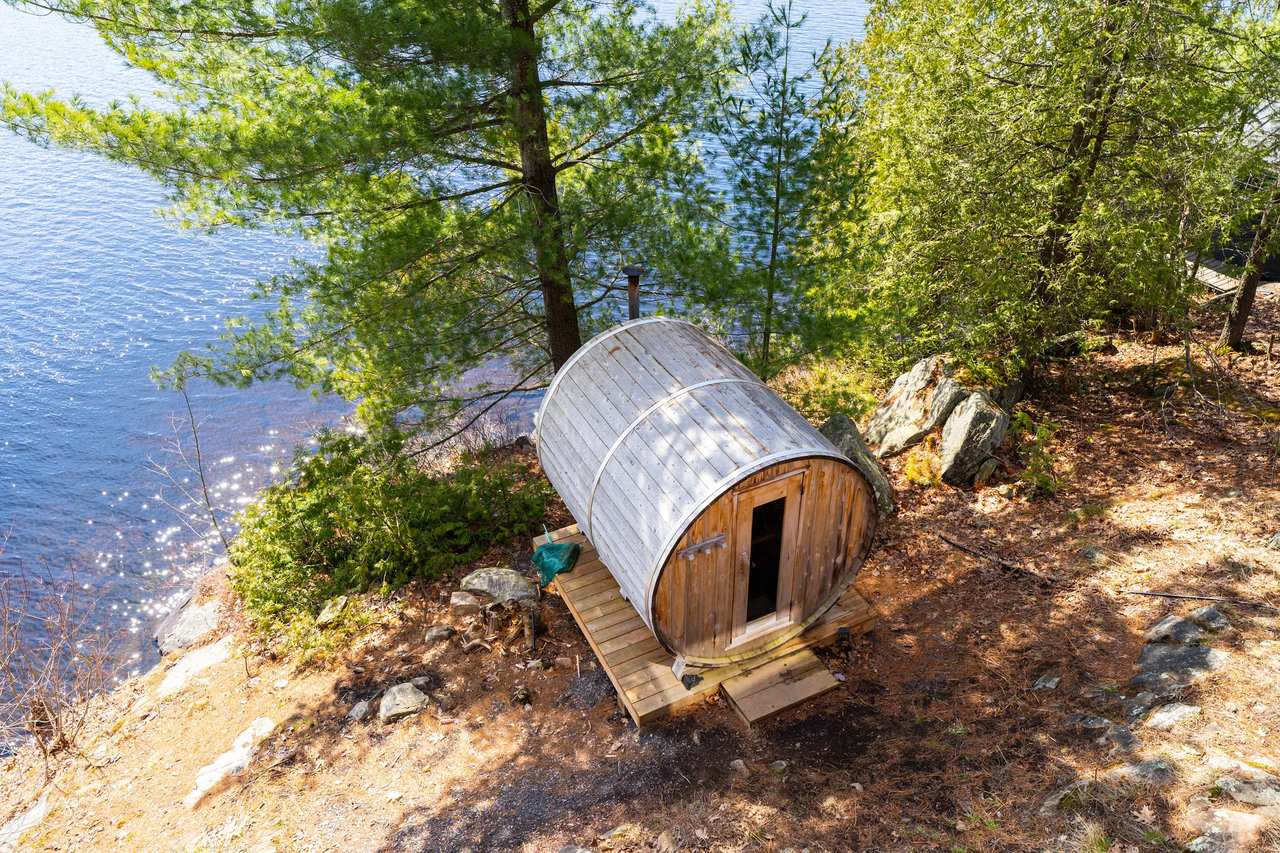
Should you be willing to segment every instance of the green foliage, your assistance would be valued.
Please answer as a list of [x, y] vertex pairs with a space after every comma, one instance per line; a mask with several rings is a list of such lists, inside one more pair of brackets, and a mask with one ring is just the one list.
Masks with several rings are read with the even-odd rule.
[[814, 421], [824, 420], [834, 413], [844, 413], [855, 419], [871, 411], [878, 404], [877, 389], [858, 362], [848, 359], [819, 358], [808, 359], [775, 376], [772, 384], [785, 401], [807, 418]]
[[1010, 432], [1014, 442], [1020, 445], [1019, 452], [1025, 459], [1024, 467], [1019, 473], [1020, 479], [1036, 488], [1039, 493], [1056, 496], [1062, 485], [1062, 473], [1059, 469], [1059, 461], [1049, 447], [1061, 426], [1047, 420], [1034, 424], [1027, 412], [1019, 410], [1013, 414]]
[[980, 0], [882, 0], [874, 5], [864, 41], [847, 67], [847, 97], [862, 99], [858, 137], [871, 159], [865, 240], [877, 257], [861, 284], [877, 314], [880, 347], [901, 356], [946, 350], [965, 361], [993, 363], [1006, 376], [1017, 376], [1038, 362], [1055, 335], [1126, 314], [1169, 316], [1185, 309], [1189, 284], [1184, 259], [1237, 217], [1241, 204], [1235, 180], [1259, 155], [1251, 138], [1266, 134], [1265, 109], [1280, 60], [1262, 45], [1274, 43], [1275, 9], [1192, 0], [1171, 3], [1034, 0], [994, 4]]
[[923, 487], [931, 487], [940, 484], [940, 464], [936, 454], [923, 446], [918, 446], [911, 449], [905, 454], [902, 469], [902, 476], [911, 484]]
[[[491, 0], [482, 3], [291, 0], [267, 3], [70, 0], [55, 10], [95, 26], [126, 60], [156, 78], [156, 98], [94, 108], [83, 102], [4, 88], [0, 94], [0, 122], [38, 142], [93, 151], [142, 168], [168, 188], [175, 220], [193, 228], [267, 227], [300, 235], [318, 246], [324, 256], [260, 284], [266, 321], [229, 320], [220, 347], [185, 355], [165, 377], [179, 384], [195, 374], [238, 386], [264, 379], [287, 379], [359, 402], [361, 417], [373, 428], [438, 425], [469, 404], [489, 402], [515, 385], [534, 384], [579, 345], [581, 330], [613, 321], [617, 299], [601, 291], [625, 262], [683, 256], [704, 242], [694, 226], [707, 206], [696, 147], [689, 142], [728, 38], [725, 8], [694, 3], [664, 21], [640, 0]], [[502, 359], [516, 370], [515, 382], [459, 386], [468, 368]], [[21, 4], [49, 10], [40, 0]]]
[[769, 2], [761, 20], [738, 35], [730, 55], [730, 78], [716, 78], [716, 105], [709, 127], [718, 145], [717, 161], [729, 186], [726, 200], [710, 211], [719, 221], [721, 239], [697, 260], [702, 264], [689, 272], [693, 303], [712, 311], [748, 365], [766, 380], [832, 341], [851, 332], [850, 316], [841, 316], [834, 295], [837, 266], [815, 256], [814, 236], [831, 222], [858, 219], [860, 206], [861, 161], [852, 155], [846, 127], [834, 134], [828, 126], [838, 83], [830, 50], [801, 62], [792, 43], [806, 16], [795, 12], [790, 1]]
[[380, 586], [386, 591], [416, 577], [430, 578], [479, 557], [491, 546], [529, 534], [543, 517], [552, 498], [550, 487], [515, 463], [495, 464], [483, 455], [461, 460], [450, 474], [421, 471], [395, 440], [381, 443], [329, 433], [312, 455], [298, 454], [285, 481], [271, 486], [241, 516], [242, 529], [231, 550], [233, 587], [244, 600], [248, 612], [266, 633], [297, 623], [309, 624], [330, 597]]

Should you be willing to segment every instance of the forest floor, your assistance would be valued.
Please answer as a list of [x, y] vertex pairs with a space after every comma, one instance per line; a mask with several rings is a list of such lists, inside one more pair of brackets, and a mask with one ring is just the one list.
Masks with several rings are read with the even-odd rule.
[[[638, 731], [618, 709], [564, 603], [548, 593], [542, 608], [547, 625], [533, 663], [518, 641], [464, 654], [456, 640], [424, 644], [428, 626], [463, 623], [438, 602], [451, 581], [409, 587], [388, 600], [365, 598], [377, 617], [365, 635], [322, 666], [267, 659], [232, 621], [231, 657], [197, 674], [171, 698], [159, 699], [157, 686], [178, 665], [179, 653], [105, 698], [78, 755], [58, 759], [49, 782], [38, 756], [0, 758], [0, 824], [43, 798], [50, 813], [22, 839], [21, 849], [156, 851], [556, 851], [570, 842], [599, 851], [704, 850], [1173, 851], [1201, 833], [1191, 818], [1198, 807], [1254, 811], [1229, 800], [1216, 782], [1227, 759], [1258, 769], [1280, 761], [1280, 612], [1227, 604], [1219, 608], [1235, 627], [1210, 640], [1229, 659], [1179, 698], [1203, 713], [1165, 732], [1131, 723], [1141, 742], [1131, 754], [1064, 726], [1069, 713], [1092, 713], [1119, 724], [1147, 627], [1167, 613], [1184, 614], [1202, 604], [1119, 592], [1141, 590], [1280, 603], [1280, 553], [1266, 546], [1280, 528], [1280, 351], [1211, 362], [1202, 348], [1192, 348], [1189, 375], [1182, 342], [1161, 347], [1121, 334], [1115, 351], [1061, 363], [1021, 409], [1060, 427], [1046, 448], [1062, 484], [1053, 496], [1022, 482], [1011, 450], [991, 481], [973, 491], [908, 483], [900, 459], [887, 463], [901, 508], [882, 523], [856, 586], [881, 614], [880, 626], [851, 645], [819, 653], [845, 679], [838, 690], [748, 730], [718, 701]], [[190, 809], [183, 805], [197, 774], [259, 716], [276, 724], [246, 772], [227, 778]], [[348, 720], [352, 706], [414, 676], [446, 698], [395, 724]], [[1110, 769], [1145, 759], [1162, 759], [1174, 768], [1160, 785], [1108, 779]], [[1249, 333], [1257, 340], [1280, 331], [1279, 300], [1263, 299]], [[956, 550], [939, 535], [1053, 579], [1047, 582]], [[527, 549], [489, 554], [479, 565], [529, 566]], [[1278, 849], [1277, 836], [1262, 828], [1241, 849]], [[1092, 783], [1046, 811], [1045, 800], [1079, 779]], [[1045, 674], [1062, 679], [1054, 689], [1032, 689]], [[522, 686], [530, 691], [529, 707], [512, 695]]]

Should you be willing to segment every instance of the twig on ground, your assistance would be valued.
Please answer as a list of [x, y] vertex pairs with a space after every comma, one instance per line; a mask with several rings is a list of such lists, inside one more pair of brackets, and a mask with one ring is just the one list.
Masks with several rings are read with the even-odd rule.
[[1263, 603], [1219, 597], [1166, 593], [1137, 590], [1119, 589], [1114, 592], [1122, 594], [1130, 594], [1165, 598], [1191, 600], [1221, 602], [1241, 606], [1248, 606], [1280, 613], [1280, 608]]
[[965, 546], [939, 533], [937, 538], [956, 548], [996, 564], [1006, 569], [1027, 575], [1047, 584], [1060, 584], [1060, 580], [1013, 564]]

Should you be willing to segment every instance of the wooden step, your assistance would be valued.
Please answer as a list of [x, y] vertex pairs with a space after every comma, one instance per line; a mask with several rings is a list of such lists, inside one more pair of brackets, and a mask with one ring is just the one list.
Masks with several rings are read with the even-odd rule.
[[750, 726], [768, 717], [820, 695], [836, 687], [838, 683], [826, 667], [811, 650], [806, 648], [774, 660], [723, 682], [721, 688], [734, 711]]

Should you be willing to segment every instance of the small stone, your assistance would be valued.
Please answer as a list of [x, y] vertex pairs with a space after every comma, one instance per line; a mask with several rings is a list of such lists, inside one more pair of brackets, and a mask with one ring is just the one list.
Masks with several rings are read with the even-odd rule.
[[1244, 781], [1228, 776], [1222, 776], [1215, 781], [1214, 786], [1238, 802], [1258, 806], [1280, 806], [1280, 781], [1276, 784], [1269, 784], [1265, 782], [1248, 780]]
[[456, 698], [450, 693], [446, 691], [434, 691], [430, 694], [430, 698], [442, 711], [449, 712], [455, 709], [457, 704]]
[[1081, 558], [1088, 562], [1095, 563], [1101, 563], [1106, 561], [1107, 557], [1106, 549], [1100, 546], [1092, 545], [1084, 548], [1081, 552]]
[[1185, 814], [1184, 819], [1188, 826], [1201, 834], [1187, 845], [1186, 849], [1192, 853], [1243, 853], [1254, 850], [1268, 819], [1262, 815], [1215, 807], [1203, 798], [1192, 798], [1192, 803]]
[[1112, 724], [1110, 720], [1096, 715], [1079, 713], [1071, 713], [1063, 723], [1063, 728], [1070, 734], [1092, 738], [1100, 737]]
[[467, 592], [486, 595], [498, 604], [510, 601], [532, 601], [538, 599], [538, 586], [512, 569], [503, 567], [477, 569], [469, 574], [460, 582], [460, 588]]
[[1128, 685], [1130, 689], [1144, 690], [1153, 693], [1161, 699], [1178, 699], [1182, 694], [1184, 689], [1196, 680], [1196, 674], [1160, 672], [1144, 672], [1133, 678]]
[[287, 687], [289, 683], [287, 679], [277, 679], [273, 684], [273, 689], [277, 690], [281, 690]]
[[782, 774], [787, 772], [789, 764], [783, 760], [776, 760], [768, 764], [769, 770], [777, 774]]
[[729, 763], [729, 768], [743, 778], [748, 778], [752, 775], [751, 772], [742, 759], [735, 759]]
[[678, 847], [671, 837], [669, 832], [664, 831], [654, 840], [653, 853], [676, 853]]
[[218, 602], [214, 600], [201, 605], [194, 602], [188, 593], [184, 600], [158, 626], [153, 636], [156, 641], [162, 655], [181, 649], [194, 647], [202, 637], [217, 629], [219, 620], [218, 615]]
[[554, 658], [554, 667], [562, 669], [569, 669], [574, 667], [574, 660], [568, 657], [562, 656]]
[[1159, 698], [1151, 692], [1144, 691], [1123, 701], [1122, 705], [1126, 719], [1132, 721], [1136, 720], [1144, 716], [1160, 702]]
[[1145, 643], [1167, 643], [1188, 646], [1201, 641], [1206, 637], [1206, 633], [1194, 623], [1174, 614], [1168, 614], [1149, 627], [1143, 638]]
[[1276, 532], [1267, 543], [1267, 547], [1272, 550], [1280, 550], [1280, 532]]
[[558, 853], [595, 853], [595, 851], [588, 848], [584, 848], [574, 844], [568, 844], [559, 849]]
[[370, 702], [362, 700], [352, 707], [346, 717], [353, 722], [360, 722], [366, 719], [372, 711]]
[[427, 697], [411, 683], [406, 682], [394, 686], [386, 691], [381, 700], [379, 710], [379, 719], [384, 723], [390, 723], [415, 713], [420, 710], [427, 701]]
[[326, 603], [326, 604], [316, 621], [316, 627], [326, 627], [338, 621], [347, 606], [349, 599], [347, 595], [343, 595], [335, 598]]
[[1264, 769], [1265, 765], [1261, 765], [1258, 760], [1259, 756], [1251, 756], [1247, 762], [1233, 758], [1219, 752], [1210, 752], [1205, 755], [1204, 763], [1208, 768], [1246, 780], [1264, 783], [1274, 786], [1280, 786], [1280, 778]]
[[1093, 705], [1104, 708], [1114, 705], [1120, 702], [1120, 695], [1116, 689], [1098, 688], [1094, 688], [1081, 693], [1082, 697]]
[[1138, 744], [1140, 739], [1128, 725], [1115, 724], [1109, 727], [1102, 737], [1112, 743], [1119, 750], [1125, 752], [1132, 752]]
[[991, 478], [998, 464], [997, 460], [993, 457], [986, 460], [980, 465], [974, 475], [973, 482], [975, 486], [982, 486]]
[[1197, 609], [1188, 614], [1188, 618], [1198, 625], [1212, 632], [1228, 631], [1232, 629], [1232, 624], [1215, 606], [1208, 605]]
[[1203, 646], [1172, 646], [1161, 643], [1148, 643], [1143, 648], [1138, 661], [1139, 668], [1145, 672], [1166, 672], [1186, 675], [1194, 678], [1199, 677], [1220, 667], [1230, 657], [1227, 652]]
[[7, 850], [17, 846], [22, 837], [35, 828], [47, 817], [51, 809], [48, 803], [47, 793], [41, 795], [35, 804], [0, 827], [0, 847]]
[[1087, 789], [1091, 786], [1091, 780], [1083, 779], [1074, 782], [1047, 798], [1042, 805], [1039, 813], [1043, 816], [1050, 816], [1062, 809], [1075, 808], [1083, 804]]
[[1153, 712], [1144, 723], [1144, 727], [1160, 730], [1169, 730], [1178, 724], [1201, 716], [1201, 708], [1197, 706], [1179, 703], [1173, 703], [1162, 707]]
[[437, 625], [427, 629], [424, 640], [428, 643], [436, 643], [450, 639], [456, 632], [452, 626], [448, 625]]
[[472, 615], [480, 612], [482, 605], [479, 599], [474, 595], [469, 592], [461, 591], [454, 591], [450, 597], [450, 608], [453, 613], [460, 616]]
[[511, 705], [518, 706], [530, 707], [532, 702], [532, 692], [525, 686], [521, 685], [516, 688], [511, 697]]
[[998, 495], [1007, 499], [1013, 499], [1016, 495], [1016, 490], [1014, 486], [1010, 484], [1004, 484], [997, 487], [995, 491]]
[[1059, 685], [1061, 680], [1061, 676], [1056, 676], [1049, 673], [1045, 673], [1039, 677], [1033, 686], [1033, 690], [1055, 690]]
[[1177, 780], [1178, 772], [1175, 766], [1161, 759], [1153, 759], [1133, 764], [1127, 764], [1113, 769], [1106, 774], [1106, 778], [1113, 781], [1130, 782], [1138, 782], [1161, 787], [1171, 785]]

